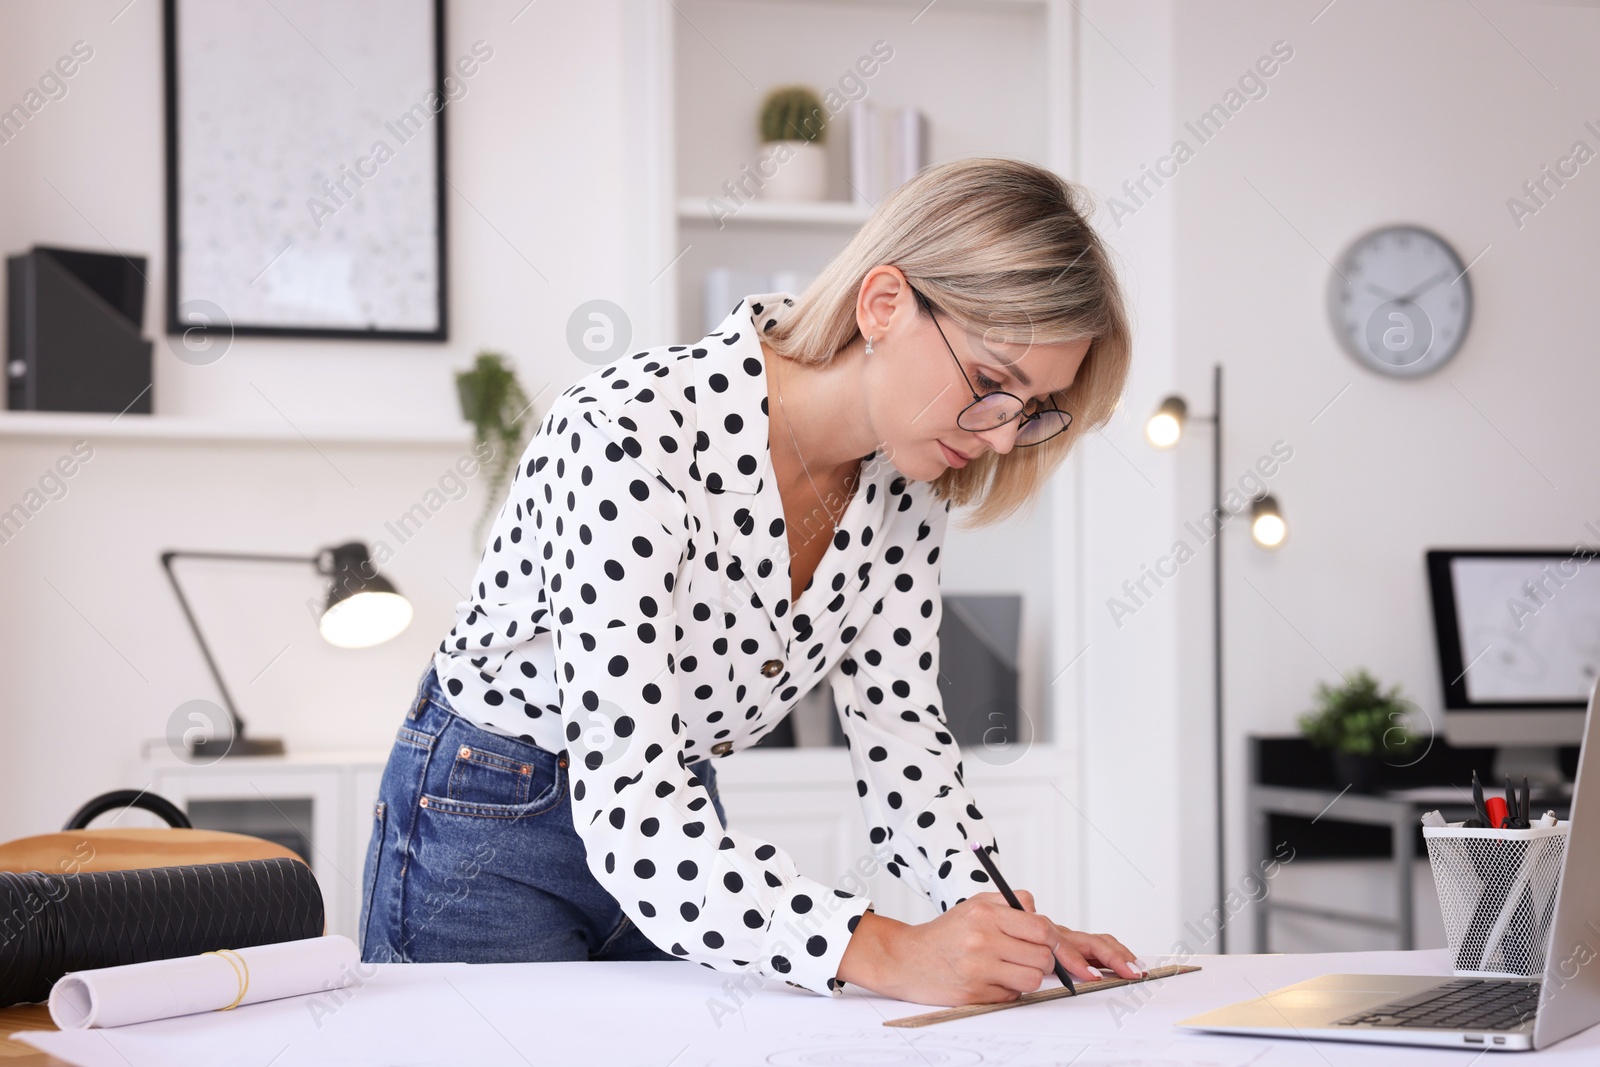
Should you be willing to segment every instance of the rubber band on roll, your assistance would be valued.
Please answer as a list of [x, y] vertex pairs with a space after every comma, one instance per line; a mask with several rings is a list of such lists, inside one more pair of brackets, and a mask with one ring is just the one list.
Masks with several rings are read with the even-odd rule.
[[239, 982], [239, 992], [232, 1002], [215, 1010], [222, 1011], [231, 1010], [239, 1005], [247, 994], [249, 986], [249, 973], [248, 964], [238, 952], [230, 949], [207, 951], [201, 955], [215, 955], [227, 962], [234, 971], [236, 978]]

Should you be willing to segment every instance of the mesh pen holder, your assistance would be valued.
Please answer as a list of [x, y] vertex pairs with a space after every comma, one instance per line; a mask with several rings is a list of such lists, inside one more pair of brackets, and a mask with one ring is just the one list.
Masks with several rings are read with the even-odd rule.
[[1465, 828], [1459, 824], [1423, 828], [1455, 973], [1464, 976], [1539, 976], [1542, 972], [1570, 824], [1560, 821], [1554, 826], [1518, 830]]

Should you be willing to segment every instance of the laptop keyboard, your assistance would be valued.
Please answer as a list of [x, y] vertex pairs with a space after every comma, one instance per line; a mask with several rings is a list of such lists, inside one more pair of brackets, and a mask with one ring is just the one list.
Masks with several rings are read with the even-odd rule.
[[1510, 1030], [1533, 1018], [1538, 1004], [1540, 985], [1534, 981], [1463, 979], [1433, 987], [1420, 993], [1341, 1020], [1335, 1025], [1482, 1030]]

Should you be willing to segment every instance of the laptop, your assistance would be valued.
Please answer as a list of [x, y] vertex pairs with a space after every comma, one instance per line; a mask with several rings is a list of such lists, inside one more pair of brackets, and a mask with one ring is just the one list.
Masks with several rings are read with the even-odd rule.
[[1332, 974], [1286, 987], [1263, 996], [1180, 1021], [1179, 1027], [1229, 1034], [1508, 1051], [1542, 1049], [1600, 1022], [1600, 742], [1600, 718], [1596, 707], [1600, 686], [1599, 680], [1591, 692], [1572, 802], [1567, 844], [1542, 978], [1445, 978], [1430, 976]]

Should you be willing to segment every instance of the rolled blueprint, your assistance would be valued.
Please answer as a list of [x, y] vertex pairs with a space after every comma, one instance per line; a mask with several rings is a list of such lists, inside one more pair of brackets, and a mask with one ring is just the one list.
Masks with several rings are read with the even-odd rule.
[[312, 993], [353, 983], [360, 961], [355, 943], [340, 934], [232, 950], [218, 950], [197, 955], [72, 972], [57, 980], [48, 998], [51, 1018], [61, 1030], [119, 1026], [203, 1012], [232, 1009], [236, 1006]]

